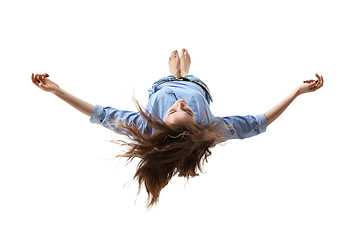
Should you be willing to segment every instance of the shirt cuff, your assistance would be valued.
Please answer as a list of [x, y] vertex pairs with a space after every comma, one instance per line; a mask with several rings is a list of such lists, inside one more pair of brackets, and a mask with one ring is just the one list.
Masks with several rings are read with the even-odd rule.
[[96, 105], [94, 109], [90, 118], [90, 122], [96, 124], [101, 124], [101, 122], [103, 119], [103, 107], [99, 105]]
[[265, 114], [262, 114], [255, 116], [257, 124], [258, 124], [259, 132], [259, 134], [265, 132], [267, 127], [267, 120]]

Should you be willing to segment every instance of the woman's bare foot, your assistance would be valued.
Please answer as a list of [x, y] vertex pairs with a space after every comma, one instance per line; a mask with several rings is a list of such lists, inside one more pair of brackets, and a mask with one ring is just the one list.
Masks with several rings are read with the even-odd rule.
[[180, 57], [180, 71], [181, 77], [188, 75], [189, 70], [191, 62], [191, 59], [189, 54], [187, 50], [186, 49], [182, 49]]
[[179, 58], [178, 51], [176, 50], [172, 52], [169, 58], [169, 66], [170, 74], [176, 77], [180, 77], [180, 60]]

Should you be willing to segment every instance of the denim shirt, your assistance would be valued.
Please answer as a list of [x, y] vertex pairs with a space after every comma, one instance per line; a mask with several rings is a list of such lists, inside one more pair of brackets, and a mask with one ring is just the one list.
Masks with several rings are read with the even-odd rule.
[[[229, 135], [229, 139], [242, 139], [251, 137], [257, 135], [266, 131], [267, 125], [267, 120], [264, 114], [254, 116], [250, 115], [244, 116], [237, 116], [239, 115], [221, 117], [215, 116], [211, 113], [208, 102], [206, 98], [206, 94], [202, 88], [194, 82], [182, 81], [165, 82], [159, 86], [155, 85], [156, 86], [150, 89], [150, 98], [145, 108], [155, 119], [158, 117], [164, 120], [167, 110], [179, 99], [184, 99], [195, 114], [195, 122], [203, 127], [215, 121], [223, 120], [223, 122], [231, 128], [224, 129]], [[146, 121], [139, 112], [122, 110], [110, 107], [103, 107], [99, 105], [96, 105], [90, 119], [91, 123], [99, 124], [103, 125], [107, 123], [111, 120], [120, 121], [130, 123], [135, 123], [139, 130], [147, 134], [154, 133], [154, 129], [148, 127]], [[119, 133], [124, 133], [113, 125], [108, 125], [103, 127], [105, 127]]]

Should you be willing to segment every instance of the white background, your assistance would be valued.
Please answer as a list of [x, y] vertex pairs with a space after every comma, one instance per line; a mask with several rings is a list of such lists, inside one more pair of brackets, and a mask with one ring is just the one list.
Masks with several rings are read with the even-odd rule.
[[[0, 239], [208, 239], [360, 239], [360, 159], [358, 151], [359, 141], [359, 99], [358, 95], [360, 40], [358, 32], [360, 19], [356, 1], [168, 1], [71, 1], [4, 1], [0, 4], [1, 44], [1, 90]], [[187, 48], [192, 58], [190, 73], [202, 79], [210, 87], [214, 100], [210, 107], [215, 116], [259, 114], [271, 108], [305, 80], [315, 78], [315, 72], [324, 76], [325, 84], [319, 91], [300, 96], [263, 134], [249, 139], [228, 141], [225, 146], [217, 146], [205, 167], [206, 172], [184, 184], [183, 178], [174, 178], [161, 194], [159, 204], [149, 211], [145, 210], [146, 191], [141, 191], [136, 204], [137, 182], [123, 187], [134, 175], [137, 161], [125, 166], [125, 160], [109, 160], [121, 152], [118, 146], [106, 140], [120, 139], [119, 135], [101, 126], [90, 123], [88, 118], [50, 93], [43, 92], [30, 81], [31, 73], [49, 73], [51, 79], [68, 92], [90, 103], [128, 110], [136, 109], [131, 99], [132, 93], [145, 107], [148, 94], [147, 90], [154, 81], [169, 74], [167, 62], [171, 51]]]

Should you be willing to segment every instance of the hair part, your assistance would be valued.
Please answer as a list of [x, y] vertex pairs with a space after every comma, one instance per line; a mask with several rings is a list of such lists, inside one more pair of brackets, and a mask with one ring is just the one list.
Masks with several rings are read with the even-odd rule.
[[167, 185], [173, 176], [184, 177], [188, 179], [199, 175], [197, 171], [203, 172], [203, 166], [207, 159], [212, 154], [211, 148], [227, 139], [227, 135], [224, 131], [220, 130], [219, 126], [223, 122], [214, 122], [206, 126], [201, 126], [197, 124], [175, 126], [166, 124], [159, 116], [155, 114], [157, 119], [141, 107], [136, 99], [133, 99], [141, 115], [147, 122], [148, 126], [156, 130], [152, 133], [146, 134], [140, 131], [135, 124], [111, 121], [107, 124], [114, 124], [118, 129], [123, 131], [122, 135], [126, 135], [132, 142], [126, 142], [122, 140], [112, 140], [111, 142], [127, 147], [127, 151], [123, 154], [117, 155], [116, 158], [126, 157], [129, 164], [135, 158], [139, 158], [140, 162], [138, 163], [136, 172], [133, 179], [138, 181], [139, 185], [138, 195], [144, 185], [148, 195], [146, 208], [150, 209], [153, 205], [158, 203], [161, 190]]

